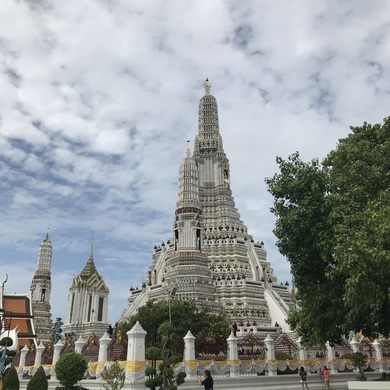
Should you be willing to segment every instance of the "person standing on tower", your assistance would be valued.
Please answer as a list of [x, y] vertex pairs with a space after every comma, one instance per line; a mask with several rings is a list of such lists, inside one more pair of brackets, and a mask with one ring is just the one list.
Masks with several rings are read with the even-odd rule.
[[237, 331], [238, 327], [236, 322], [234, 322], [232, 326], [233, 330], [234, 337], [237, 337]]

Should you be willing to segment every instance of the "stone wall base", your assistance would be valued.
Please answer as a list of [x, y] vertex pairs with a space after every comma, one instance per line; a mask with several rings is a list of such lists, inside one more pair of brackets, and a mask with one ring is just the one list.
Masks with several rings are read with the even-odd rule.
[[[281, 375], [272, 377], [262, 376], [242, 376], [234, 378], [214, 376], [214, 390], [256, 390], [260, 389], [265, 390], [288, 390], [301, 388], [298, 375]], [[331, 386], [332, 390], [347, 390], [350, 384], [356, 384], [364, 386], [362, 387], [349, 387], [350, 390], [360, 389], [389, 389], [389, 382], [372, 382], [372, 380], [380, 377], [380, 373], [366, 373], [370, 382], [351, 382], [355, 379], [356, 373], [344, 373], [331, 376]], [[324, 389], [322, 378], [318, 374], [308, 375], [308, 384], [310, 389]], [[82, 380], [81, 385], [86, 388], [93, 390], [104, 390], [103, 385], [105, 382], [98, 380]], [[197, 380], [188, 379], [185, 383], [179, 387], [179, 390], [200, 390]], [[144, 380], [133, 383], [126, 383], [124, 389], [129, 390], [145, 390]], [[55, 380], [49, 380], [49, 390], [54, 390], [60, 383]], [[22, 380], [20, 389], [25, 390], [27, 387], [28, 380]], [[388, 387], [367, 387], [367, 385], [384, 385]]]

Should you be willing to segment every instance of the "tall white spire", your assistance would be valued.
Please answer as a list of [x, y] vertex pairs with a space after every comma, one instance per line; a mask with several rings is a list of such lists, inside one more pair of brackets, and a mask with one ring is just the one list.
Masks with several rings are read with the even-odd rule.
[[203, 85], [204, 87], [205, 93], [206, 95], [210, 95], [211, 85], [211, 83], [210, 83], [208, 78], [207, 77]]
[[191, 151], [187, 148], [186, 156], [183, 160], [180, 166], [179, 181], [178, 198], [176, 207], [175, 236], [175, 244], [176, 250], [200, 250], [200, 244], [201, 230], [199, 221], [201, 212], [201, 207], [199, 199], [199, 190], [198, 171], [195, 161], [191, 155]]
[[204, 138], [209, 141], [217, 136], [219, 132], [218, 107], [216, 99], [210, 92], [210, 83], [207, 78], [204, 84], [205, 95], [200, 99], [198, 110], [198, 133], [201, 138]]
[[51, 276], [52, 249], [52, 245], [50, 240], [49, 229], [46, 233], [45, 237], [40, 246], [39, 253], [37, 258], [36, 275], [46, 275]]
[[177, 203], [176, 212], [183, 207], [192, 207], [196, 208], [200, 210], [199, 191], [198, 170], [194, 159], [191, 155], [190, 149], [187, 149], [186, 156], [183, 160], [180, 166], [178, 192], [178, 198]]
[[52, 244], [50, 240], [49, 230], [48, 230], [40, 246], [37, 262], [36, 270], [30, 287], [32, 299], [32, 305], [36, 330], [37, 335], [40, 341], [47, 342], [51, 340], [51, 329], [52, 325], [50, 309], [51, 277], [52, 251]]

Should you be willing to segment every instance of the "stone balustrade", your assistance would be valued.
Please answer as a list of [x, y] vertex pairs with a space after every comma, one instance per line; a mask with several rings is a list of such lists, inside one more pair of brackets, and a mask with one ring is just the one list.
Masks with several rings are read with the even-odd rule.
[[[347, 360], [335, 357], [335, 347], [327, 341], [326, 346], [327, 354], [326, 358], [307, 359], [307, 352], [300, 339], [296, 340], [299, 348], [299, 359], [282, 360], [277, 361], [275, 357], [275, 342], [269, 333], [264, 340], [265, 350], [265, 359], [240, 360], [238, 353], [238, 339], [232, 332], [227, 339], [228, 349], [228, 355], [226, 361], [212, 360], [196, 360], [195, 338], [189, 330], [184, 337], [184, 356], [183, 363], [175, 368], [176, 372], [185, 370], [188, 380], [194, 379], [206, 369], [210, 370], [215, 377], [220, 376], [234, 378], [260, 375], [264, 373], [269, 377], [277, 376], [278, 372], [290, 371], [295, 372], [300, 366], [304, 366], [309, 375], [317, 373], [326, 364], [331, 370], [332, 376], [338, 376], [340, 372], [352, 369], [352, 363]], [[144, 378], [144, 374], [147, 363], [145, 356], [145, 340], [146, 332], [138, 321], [131, 330], [127, 332], [127, 355], [126, 362], [121, 363], [126, 373], [126, 382], [135, 384]], [[100, 382], [99, 378], [103, 370], [113, 364], [107, 360], [108, 345], [113, 341], [106, 332], [98, 342], [99, 346], [97, 360], [89, 362], [87, 371], [88, 376]], [[32, 375], [42, 362], [42, 355], [45, 347], [42, 343], [36, 347], [34, 365], [26, 367], [25, 362], [29, 349], [25, 346], [20, 352], [18, 375], [22, 380], [23, 374]], [[376, 339], [372, 345], [375, 351], [375, 358], [368, 359], [367, 366], [379, 373], [390, 369], [390, 359], [383, 356], [380, 342]], [[51, 379], [55, 380], [54, 366], [67, 348], [60, 339], [54, 346], [52, 365], [43, 365], [47, 375], [51, 375]], [[81, 352], [87, 342], [80, 338], [74, 344], [74, 352]], [[353, 351], [359, 351], [359, 342], [352, 337], [350, 344]]]

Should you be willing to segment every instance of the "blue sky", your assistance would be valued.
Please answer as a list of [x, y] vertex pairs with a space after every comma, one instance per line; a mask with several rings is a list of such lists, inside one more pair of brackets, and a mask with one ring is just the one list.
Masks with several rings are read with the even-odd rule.
[[274, 219], [269, 210], [272, 200], [265, 187], [264, 178], [276, 172], [275, 155], [286, 157], [297, 150], [306, 159], [325, 156], [349, 130], [349, 125], [359, 125], [364, 121], [377, 123], [390, 113], [390, 2], [382, 1], [201, 1], [39, 0], [23, 1], [1, 0], [0, 8], [0, 279], [8, 273], [7, 293], [27, 293], [34, 270], [39, 246], [49, 226], [54, 247], [52, 307], [53, 316], [65, 317], [67, 293], [72, 277], [82, 269], [88, 257], [91, 229], [95, 232], [95, 263], [110, 288], [109, 318], [113, 323], [126, 305], [129, 288], [140, 284], [150, 261], [153, 246], [170, 237], [176, 199], [178, 170], [188, 139], [193, 140], [197, 130], [197, 103], [202, 94], [202, 80], [208, 76], [219, 105], [220, 124], [225, 150], [230, 160], [232, 189], [241, 215], [255, 239], [264, 241], [276, 275], [281, 280], [289, 279], [289, 265], [277, 251], [272, 231]]

